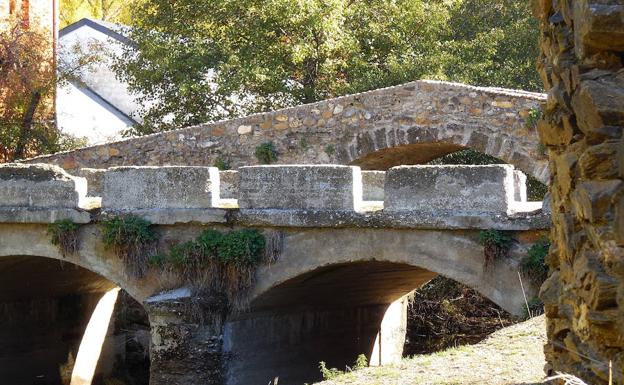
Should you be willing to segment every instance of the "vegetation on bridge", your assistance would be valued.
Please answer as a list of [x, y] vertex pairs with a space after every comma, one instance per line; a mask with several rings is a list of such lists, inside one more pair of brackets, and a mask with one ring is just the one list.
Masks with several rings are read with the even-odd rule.
[[52, 244], [57, 246], [62, 256], [65, 257], [76, 254], [78, 246], [78, 233], [79, 225], [68, 219], [64, 219], [62, 220], [58, 220], [48, 225], [48, 233]]
[[149, 221], [136, 216], [129, 215], [116, 217], [102, 221], [102, 240], [106, 248], [113, 250], [118, 257], [124, 261], [124, 263], [130, 274], [141, 278], [146, 272], [148, 264], [148, 258], [156, 252], [157, 240], [157, 236], [153, 226]]

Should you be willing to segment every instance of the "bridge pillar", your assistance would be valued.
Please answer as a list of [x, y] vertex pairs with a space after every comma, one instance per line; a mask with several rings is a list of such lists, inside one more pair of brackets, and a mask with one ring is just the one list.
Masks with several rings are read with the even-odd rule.
[[170, 295], [161, 296], [146, 301], [146, 308], [148, 312], [151, 326], [151, 352], [150, 385], [223, 385], [223, 361], [221, 327], [199, 322], [193, 314], [192, 298], [187, 290], [182, 289], [174, 292]]

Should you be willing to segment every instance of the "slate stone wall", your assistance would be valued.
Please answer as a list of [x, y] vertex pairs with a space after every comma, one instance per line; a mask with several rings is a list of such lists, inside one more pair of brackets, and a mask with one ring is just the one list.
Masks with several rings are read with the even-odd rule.
[[623, 140], [624, 110], [624, 3], [620, 0], [534, 0], [534, 10], [541, 23], [541, 56], [538, 63], [538, 69], [548, 92], [544, 119], [537, 124], [541, 139], [548, 147], [550, 160], [553, 227], [552, 233], [553, 243], [548, 260], [551, 269], [550, 276], [542, 288], [541, 296], [545, 303], [549, 342], [545, 350], [550, 369], [575, 374], [590, 384], [606, 384], [608, 380], [608, 361], [612, 360], [614, 383], [624, 383], [624, 259], [624, 144]]

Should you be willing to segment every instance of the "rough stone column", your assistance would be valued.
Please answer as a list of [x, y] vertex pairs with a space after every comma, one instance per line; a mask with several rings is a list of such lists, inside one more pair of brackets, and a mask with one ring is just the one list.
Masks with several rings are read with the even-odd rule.
[[197, 322], [193, 314], [190, 295], [187, 293], [179, 296], [174, 295], [151, 299], [146, 302], [146, 306], [149, 316], [152, 340], [150, 354], [151, 358], [150, 371], [150, 385], [223, 385], [223, 368], [222, 337], [221, 328]]
[[624, 146], [623, 137], [624, 115], [624, 2], [620, 0], [534, 0], [534, 11], [541, 24], [541, 56], [538, 63], [540, 74], [548, 92], [548, 99], [544, 107], [545, 115], [538, 125], [541, 141], [549, 147], [553, 224], [552, 235], [553, 243], [548, 260], [551, 272], [541, 291], [547, 317], [548, 343], [545, 348], [549, 369], [574, 374], [591, 384], [606, 384], [608, 380], [608, 362], [612, 360], [614, 383], [624, 383], [624, 259]]

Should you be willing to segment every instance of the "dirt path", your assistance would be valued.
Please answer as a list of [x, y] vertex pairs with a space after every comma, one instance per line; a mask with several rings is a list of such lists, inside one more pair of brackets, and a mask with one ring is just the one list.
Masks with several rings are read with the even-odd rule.
[[316, 384], [321, 385], [409, 385], [415, 384], [474, 385], [517, 385], [540, 384], [544, 376], [543, 368], [545, 363], [542, 349], [545, 342], [545, 324], [544, 315], [500, 330], [478, 344], [454, 348], [428, 355], [420, 355], [404, 359], [398, 366], [372, 367], [344, 374], [332, 379]]

